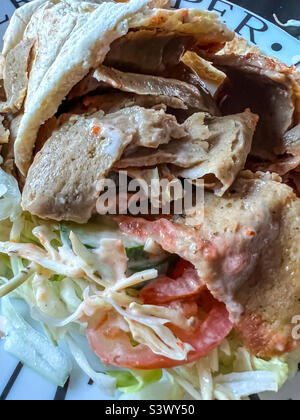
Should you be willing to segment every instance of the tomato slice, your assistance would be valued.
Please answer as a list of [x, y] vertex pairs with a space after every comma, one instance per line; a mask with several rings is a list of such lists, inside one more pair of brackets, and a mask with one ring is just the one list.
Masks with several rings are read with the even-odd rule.
[[87, 335], [90, 345], [95, 352], [105, 364], [118, 366], [130, 369], [140, 369], [144, 370], [164, 368], [169, 368], [184, 365], [200, 359], [206, 356], [223, 341], [230, 332], [233, 326], [229, 319], [228, 313], [224, 304], [218, 302], [207, 316], [203, 322], [199, 322], [198, 328], [190, 333], [183, 330], [177, 327], [173, 326], [171, 328], [178, 338], [185, 342], [189, 343], [196, 349], [188, 354], [187, 360], [181, 361], [173, 360], [153, 353], [148, 346], [140, 344], [136, 346], [132, 344], [128, 334], [122, 330], [115, 327], [111, 328], [109, 318], [103, 323], [97, 327], [89, 327], [87, 331]]
[[173, 279], [177, 279], [183, 275], [188, 269], [193, 269], [194, 271], [194, 266], [189, 262], [183, 259], [180, 259], [173, 270], [171, 275]]
[[157, 305], [169, 303], [175, 300], [182, 299], [197, 295], [206, 288], [205, 284], [199, 277], [197, 272], [191, 263], [181, 259], [176, 266], [171, 276], [172, 277], [161, 277], [159, 278], [142, 289], [140, 296], [145, 304], [150, 304]]
[[[141, 344], [133, 345], [129, 335], [124, 326], [124, 320], [117, 314], [113, 312], [109, 313], [106, 319], [97, 324], [94, 319], [89, 323], [87, 334], [91, 347], [105, 364], [120, 366], [124, 368], [149, 370], [147, 369], [169, 368], [187, 364], [205, 357], [226, 338], [234, 326], [229, 319], [229, 315], [225, 305], [215, 300], [199, 278], [192, 265], [182, 260], [173, 272], [175, 278], [170, 279], [165, 277], [154, 282], [142, 290], [141, 295], [145, 303], [154, 305], [161, 304], [182, 310], [186, 316], [197, 316], [194, 327], [190, 330], [185, 330], [172, 324], [167, 324], [178, 339], [193, 346], [194, 351], [189, 352], [187, 359], [183, 361], [177, 361], [153, 353], [149, 347]], [[193, 282], [187, 282], [188, 275], [192, 276]]]

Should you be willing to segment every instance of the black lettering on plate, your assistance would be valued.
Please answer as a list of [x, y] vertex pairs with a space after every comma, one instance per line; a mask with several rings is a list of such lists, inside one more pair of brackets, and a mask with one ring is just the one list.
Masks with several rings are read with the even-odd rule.
[[[181, 6], [182, 0], [175, 0], [174, 5], [173, 4], [172, 8], [179, 9]], [[198, 4], [202, 3], [203, 0], [184, 0], [189, 3]]]
[[[230, 11], [231, 10], [233, 10], [233, 5], [228, 4], [226, 1], [220, 0], [213, 0], [210, 5], [208, 9], [210, 11], [215, 11], [219, 13], [223, 17], [226, 13], [229, 10], [226, 8], [228, 7]], [[224, 7], [221, 11], [220, 8], [216, 8], [218, 7], [223, 7], [223, 5], [225, 5], [227, 6], [225, 9]]]
[[183, 0], [176, 0], [175, 4], [172, 6], [172, 8], [179, 9], [181, 4], [181, 1]]
[[202, 0], [185, 0], [186, 2], [191, 3], [196, 3], [194, 4], [198, 3], [196, 4], [202, 3]]
[[10, 0], [14, 7], [17, 8], [21, 7], [21, 6], [30, 2], [30, 0]]
[[3, 20], [0, 21], [0, 25], [5, 23], [9, 21], [9, 16], [6, 14]]
[[[267, 23], [257, 17], [253, 15], [248, 12], [245, 12], [246, 16], [243, 20], [235, 30], [236, 33], [242, 36], [241, 31], [244, 27], [245, 27], [249, 28], [251, 41], [256, 44], [255, 37], [255, 32], [264, 32], [268, 30], [268, 26]], [[258, 22], [262, 25], [259, 27], [250, 25]]]

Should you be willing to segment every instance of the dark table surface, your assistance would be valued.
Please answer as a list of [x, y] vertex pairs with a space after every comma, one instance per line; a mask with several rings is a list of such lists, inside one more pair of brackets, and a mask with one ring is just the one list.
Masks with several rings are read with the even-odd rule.
[[290, 19], [296, 19], [300, 20], [300, 0], [230, 0], [231, 2], [248, 9], [252, 11], [273, 22], [274, 22], [273, 15], [275, 13], [281, 22], [285, 22]]

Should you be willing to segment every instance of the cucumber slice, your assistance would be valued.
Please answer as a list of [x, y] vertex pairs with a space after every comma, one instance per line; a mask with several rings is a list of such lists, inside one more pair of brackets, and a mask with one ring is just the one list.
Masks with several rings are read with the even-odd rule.
[[151, 269], [157, 269], [160, 275], [161, 274], [166, 274], [168, 273], [170, 268], [174, 266], [174, 262], [176, 258], [176, 256], [170, 255], [166, 255], [162, 257], [164, 258], [158, 258], [154, 259], [152, 258], [141, 260], [134, 262], [129, 262], [128, 266], [131, 272], [134, 273], [143, 271]]
[[134, 248], [141, 246], [141, 243], [128, 238], [124, 235], [117, 229], [115, 229], [111, 226], [100, 224], [100, 222], [90, 222], [85, 225], [79, 225], [75, 223], [60, 223], [60, 232], [65, 241], [66, 241], [70, 244], [69, 238], [71, 231], [75, 233], [78, 237], [81, 242], [89, 249], [97, 249], [102, 239], [116, 239], [121, 240], [125, 247], [129, 249]]
[[144, 246], [142, 245], [138, 245], [136, 246], [130, 247], [126, 247], [126, 253], [129, 260], [133, 260], [136, 261], [142, 259], [144, 259], [146, 254], [144, 250]]

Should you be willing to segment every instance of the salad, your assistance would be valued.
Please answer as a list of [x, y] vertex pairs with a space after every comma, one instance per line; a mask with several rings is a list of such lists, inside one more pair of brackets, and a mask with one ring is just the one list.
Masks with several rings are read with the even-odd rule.
[[[170, 10], [166, 1], [132, 0], [127, 3], [72, 0], [34, 0], [16, 11], [5, 36], [1, 58], [2, 88], [0, 142], [2, 149], [0, 176], [0, 337], [5, 339], [5, 349], [53, 383], [62, 387], [69, 377], [74, 360], [107, 395], [114, 396], [120, 390], [122, 399], [150, 399], [241, 400], [264, 391], [276, 391], [297, 372], [300, 354], [294, 319], [300, 314], [300, 202], [299, 198], [300, 138], [300, 77], [296, 70], [268, 57], [238, 38], [210, 12], [188, 9]], [[202, 186], [204, 206], [174, 211], [138, 215], [131, 211], [132, 194], [124, 200], [118, 183], [115, 192], [120, 204], [112, 214], [101, 214], [99, 203], [107, 190], [125, 170], [128, 182], [138, 180], [148, 187], [153, 180], [188, 181], [193, 187]], [[18, 314], [16, 299], [27, 302], [33, 320], [38, 321], [42, 328], [36, 329]], [[168, 188], [157, 203], [160, 210], [166, 198], [174, 204], [175, 200]], [[91, 349], [100, 361], [96, 369], [91, 361]]]

